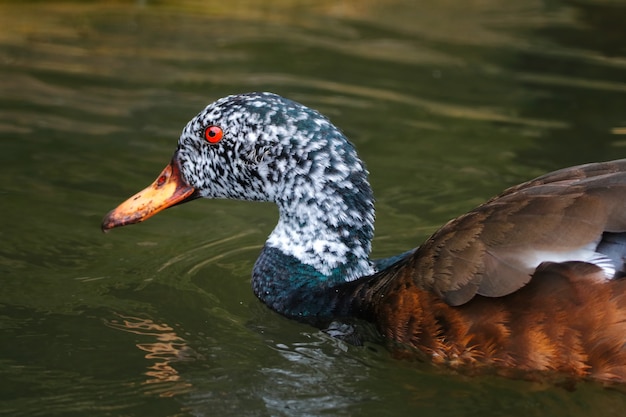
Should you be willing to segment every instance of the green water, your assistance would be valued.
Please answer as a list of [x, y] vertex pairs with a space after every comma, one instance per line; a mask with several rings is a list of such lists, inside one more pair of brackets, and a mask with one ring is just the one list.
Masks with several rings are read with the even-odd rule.
[[446, 2], [408, 1], [232, 1], [167, 2], [0, 2], [0, 416], [406, 416], [623, 416], [626, 394], [590, 383], [578, 385], [574, 392], [544, 384], [489, 377], [472, 378], [443, 372], [425, 364], [394, 360], [382, 346], [353, 347], [269, 311], [253, 297], [248, 280], [256, 255], [278, 217], [273, 205], [225, 201], [198, 201], [167, 211], [140, 225], [101, 234], [99, 224], [106, 211], [151, 182], [171, 158], [180, 129], [206, 104], [226, 94], [257, 90], [273, 91], [325, 112], [353, 140], [370, 171], [378, 208], [374, 256], [388, 256], [416, 246], [446, 220], [460, 214], [508, 186], [567, 165], [626, 156], [626, 4], [606, 1]]

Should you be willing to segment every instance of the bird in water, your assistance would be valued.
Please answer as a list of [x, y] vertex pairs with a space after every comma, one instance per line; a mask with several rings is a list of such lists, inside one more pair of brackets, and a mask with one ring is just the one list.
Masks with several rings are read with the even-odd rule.
[[394, 350], [472, 373], [487, 369], [507, 376], [552, 374], [608, 382], [626, 382], [626, 284], [624, 259], [626, 252], [626, 159], [566, 168], [510, 188], [470, 212], [448, 222], [416, 249], [382, 260], [369, 259], [374, 229], [374, 202], [366, 168], [346, 136], [319, 112], [272, 93], [250, 93], [225, 97], [205, 107], [182, 131], [174, 157], [155, 182], [111, 211], [102, 222], [103, 231], [142, 221], [166, 208], [200, 197], [274, 202], [279, 207], [279, 219], [259, 255], [252, 272], [252, 288], [259, 299], [279, 314], [321, 327], [337, 319], [360, 319], [372, 322]]

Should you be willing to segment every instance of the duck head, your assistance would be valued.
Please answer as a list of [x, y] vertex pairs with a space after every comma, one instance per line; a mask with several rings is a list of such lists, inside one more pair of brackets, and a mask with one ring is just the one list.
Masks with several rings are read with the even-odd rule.
[[328, 276], [339, 267], [348, 281], [372, 273], [373, 268], [368, 258], [373, 234], [374, 211], [372, 194], [367, 178], [367, 172], [353, 146], [329, 120], [316, 111], [272, 93], [250, 93], [225, 97], [211, 104], [190, 121], [183, 130], [171, 162], [152, 184], [110, 212], [103, 220], [102, 227], [105, 231], [120, 226], [141, 222], [164, 209], [198, 197], [234, 199], [275, 202], [279, 208], [279, 221], [266, 244]]

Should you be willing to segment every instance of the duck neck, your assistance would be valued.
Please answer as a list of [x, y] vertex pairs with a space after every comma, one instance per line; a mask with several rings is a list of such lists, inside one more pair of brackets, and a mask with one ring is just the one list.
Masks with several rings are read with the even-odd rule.
[[349, 300], [341, 300], [339, 287], [346, 283], [374, 274], [376, 268], [369, 258], [373, 236], [374, 210], [372, 193], [363, 164], [351, 152], [347, 152], [348, 160], [337, 161], [327, 160], [317, 165], [315, 157], [308, 169], [296, 170], [283, 185], [274, 200], [278, 205], [280, 215], [278, 223], [266, 243], [253, 271], [253, 287], [256, 295], [266, 304], [283, 315], [307, 321], [313, 321], [334, 315], [346, 307]]

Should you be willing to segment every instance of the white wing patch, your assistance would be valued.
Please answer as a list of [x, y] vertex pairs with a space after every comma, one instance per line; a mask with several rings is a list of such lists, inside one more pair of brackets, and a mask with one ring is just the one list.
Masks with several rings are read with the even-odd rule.
[[576, 250], [568, 251], [536, 251], [528, 252], [524, 254], [525, 263], [528, 268], [533, 271], [543, 262], [554, 262], [558, 263], [562, 262], [575, 261], [585, 262], [593, 264], [602, 269], [606, 280], [612, 280], [616, 275], [616, 266], [612, 259], [601, 253], [594, 251], [597, 247], [597, 242], [593, 242]]

